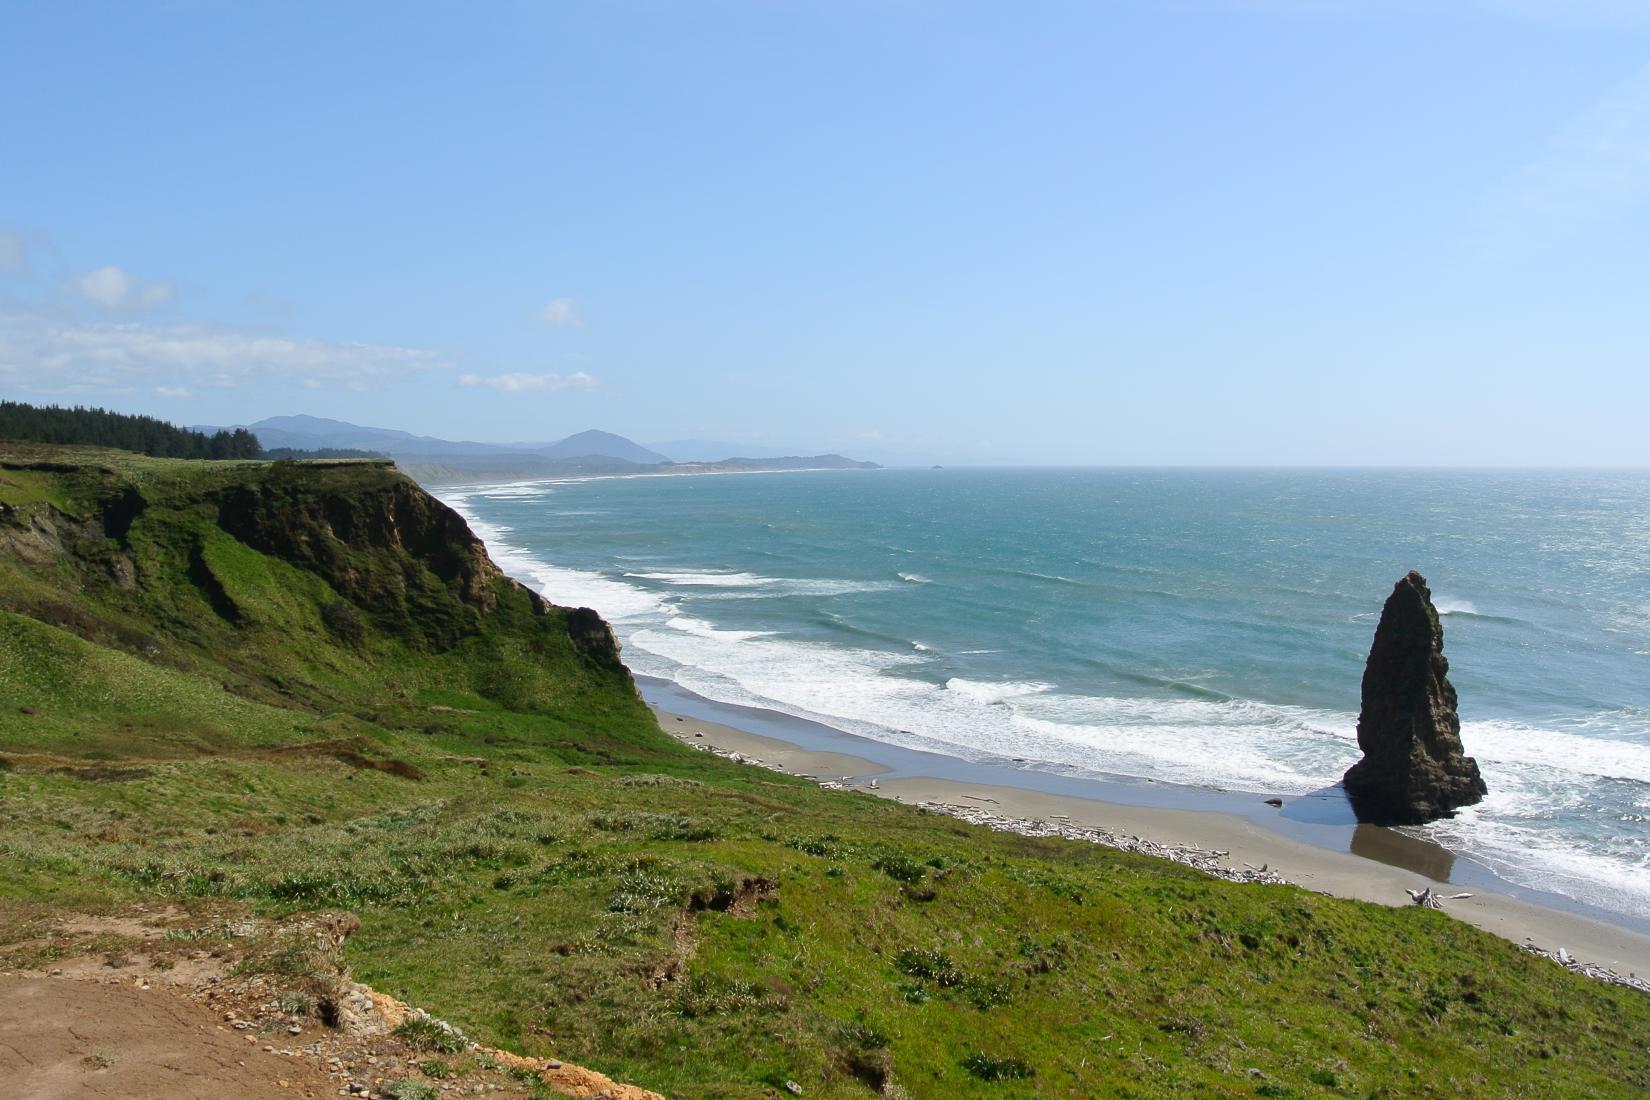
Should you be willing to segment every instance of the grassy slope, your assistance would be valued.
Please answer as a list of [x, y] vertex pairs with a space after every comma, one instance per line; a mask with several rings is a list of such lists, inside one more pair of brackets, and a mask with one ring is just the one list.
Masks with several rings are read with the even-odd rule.
[[[385, 516], [440, 526], [443, 513], [392, 471], [369, 463], [300, 468], [238, 463], [184, 463], [12, 447], [12, 468], [0, 467], [0, 918], [0, 941], [16, 942], [64, 907], [101, 909], [153, 898], [271, 913], [349, 908], [364, 924], [347, 951], [356, 977], [445, 1016], [480, 1040], [579, 1061], [676, 1096], [761, 1096], [793, 1079], [811, 1096], [898, 1095], [1634, 1096], [1650, 1090], [1650, 998], [1583, 980], [1437, 912], [1340, 902], [1293, 888], [1232, 886], [1175, 866], [1082, 845], [996, 834], [881, 800], [838, 792], [687, 751], [659, 732], [622, 673], [571, 640], [565, 615], [463, 558], [462, 540], [383, 536]], [[267, 554], [227, 532], [224, 501], [250, 487], [289, 515], [287, 545]], [[43, 554], [27, 528], [50, 520], [65, 551]], [[63, 470], [16, 469], [49, 457]]]

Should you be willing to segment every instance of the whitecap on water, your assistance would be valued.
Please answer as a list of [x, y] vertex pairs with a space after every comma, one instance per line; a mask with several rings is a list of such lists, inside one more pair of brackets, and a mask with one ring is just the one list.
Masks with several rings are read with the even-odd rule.
[[1035, 681], [1008, 681], [992, 682], [976, 681], [955, 677], [946, 682], [947, 689], [979, 702], [996, 703], [1016, 697], [1041, 693], [1053, 690], [1054, 685]]
[[1472, 602], [1443, 596], [1439, 596], [1434, 599], [1434, 606], [1440, 616], [1456, 615], [1477, 616], [1481, 613]]

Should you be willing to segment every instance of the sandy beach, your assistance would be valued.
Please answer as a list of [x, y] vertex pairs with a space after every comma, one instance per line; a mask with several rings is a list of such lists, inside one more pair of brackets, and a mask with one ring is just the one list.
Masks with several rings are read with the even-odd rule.
[[1000, 816], [1101, 829], [1169, 845], [1223, 852], [1233, 868], [1267, 869], [1300, 886], [1334, 896], [1394, 906], [1412, 904], [1406, 891], [1430, 887], [1446, 896], [1467, 891], [1472, 897], [1444, 901], [1447, 913], [1514, 942], [1551, 951], [1562, 949], [1580, 961], [1625, 975], [1650, 976], [1650, 936], [1580, 914], [1529, 902], [1482, 884], [1443, 885], [1423, 873], [1425, 852], [1379, 850], [1386, 844], [1399, 849], [1432, 847], [1397, 833], [1366, 828], [1356, 831], [1354, 846], [1376, 857], [1331, 849], [1285, 836], [1235, 814], [1129, 805], [1008, 786], [918, 776], [887, 778], [890, 768], [864, 756], [810, 750], [778, 738], [654, 707], [663, 729], [687, 743], [743, 758], [766, 767], [913, 804], [933, 803], [985, 810]]

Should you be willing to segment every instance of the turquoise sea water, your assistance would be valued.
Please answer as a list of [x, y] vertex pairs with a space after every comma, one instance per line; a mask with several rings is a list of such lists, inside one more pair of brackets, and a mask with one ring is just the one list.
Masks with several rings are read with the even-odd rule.
[[616, 625], [630, 666], [716, 700], [774, 708], [877, 739], [1012, 766], [1288, 795], [1331, 785], [1358, 755], [1353, 735], [1363, 663], [1383, 599], [1406, 569], [1424, 572], [1442, 614], [1468, 751], [1477, 757], [1491, 792], [1482, 805], [1420, 831], [1518, 883], [1640, 916], [1650, 911], [1650, 472], [1525, 472], [1077, 470], [894, 470], [723, 476], [635, 477], [445, 490], [507, 570], [558, 603], [593, 606]]

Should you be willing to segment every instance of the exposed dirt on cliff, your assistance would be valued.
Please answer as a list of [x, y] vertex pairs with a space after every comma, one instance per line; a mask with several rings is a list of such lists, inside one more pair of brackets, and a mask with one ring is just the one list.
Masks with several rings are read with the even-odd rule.
[[304, 946], [309, 960], [334, 960], [359, 922], [350, 914], [335, 914], [280, 926], [233, 915], [209, 921], [175, 908], [110, 915], [66, 914], [44, 926], [36, 921], [29, 937], [0, 945], [0, 956], [23, 962], [23, 968], [0, 974], [0, 1075], [9, 1095], [36, 1100], [102, 1097], [144, 1100], [234, 1097], [312, 1099], [336, 1095], [389, 1096], [398, 1082], [417, 1082], [451, 1096], [531, 1097], [537, 1080], [558, 1095], [613, 1100], [662, 1100], [658, 1094], [555, 1059], [534, 1059], [467, 1043], [458, 1034], [413, 1006], [349, 980], [340, 968], [326, 984], [243, 964], [274, 948]]
[[0, 977], [0, 1076], [9, 1095], [36, 1100], [107, 1097], [125, 1100], [169, 1100], [198, 1097], [313, 1098], [335, 1095], [338, 1087], [322, 1070], [302, 1059], [281, 1056], [222, 1028], [207, 1009], [161, 987], [55, 977]]

